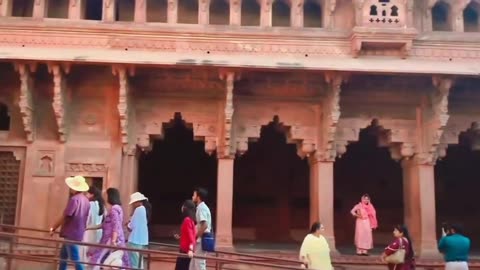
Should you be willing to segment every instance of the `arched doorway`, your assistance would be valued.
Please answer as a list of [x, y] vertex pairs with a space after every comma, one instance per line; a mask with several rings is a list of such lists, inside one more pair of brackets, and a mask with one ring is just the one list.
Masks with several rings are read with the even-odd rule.
[[[478, 144], [480, 137], [475, 133], [479, 133], [475, 129], [471, 129], [460, 135], [459, 144], [449, 146], [445, 158], [438, 161], [435, 167], [435, 186], [436, 212], [437, 224], [440, 225], [445, 222], [462, 224], [465, 230], [465, 233], [473, 239], [480, 237], [480, 222], [477, 217], [480, 210], [480, 206], [477, 200], [480, 183], [478, 180], [480, 177], [480, 172], [477, 167], [480, 163], [480, 148], [478, 148]], [[472, 248], [476, 249], [480, 249], [480, 244], [472, 240]], [[438, 235], [439, 238], [441, 232], [437, 231]]]
[[393, 227], [397, 224], [403, 223], [403, 189], [402, 168], [400, 163], [393, 160], [388, 147], [379, 144], [380, 137], [385, 136], [388, 131], [384, 129], [374, 120], [371, 125], [360, 131], [359, 141], [348, 145], [345, 155], [337, 159], [334, 165], [334, 211], [335, 237], [337, 248], [343, 253], [354, 253], [354, 243], [355, 219], [350, 213], [354, 205], [359, 202], [362, 194], [369, 194], [376, 209], [379, 227], [374, 233], [374, 245], [383, 247], [391, 241]]
[[139, 158], [138, 183], [138, 190], [146, 195], [152, 204], [153, 212], [151, 223], [152, 239], [172, 239], [174, 233], [178, 233], [181, 220], [180, 208], [184, 200], [191, 199], [194, 187], [205, 187], [209, 192], [207, 203], [211, 210], [213, 219], [215, 220], [217, 171], [217, 161], [214, 155], [210, 156], [205, 153], [204, 142], [194, 140], [193, 132], [191, 126], [183, 120], [180, 113], [175, 113], [173, 120], [163, 124], [164, 132], [163, 139], [154, 140], [152, 151], [146, 153], [142, 153]]
[[247, 152], [235, 160], [234, 173], [233, 237], [236, 243], [247, 242], [255, 243], [256, 245], [274, 242], [289, 243], [300, 241], [308, 230], [309, 216], [309, 168], [308, 161], [297, 156], [296, 144], [288, 144], [285, 134], [287, 129], [276, 116], [273, 121], [262, 127], [260, 137], [257, 142], [251, 142]]

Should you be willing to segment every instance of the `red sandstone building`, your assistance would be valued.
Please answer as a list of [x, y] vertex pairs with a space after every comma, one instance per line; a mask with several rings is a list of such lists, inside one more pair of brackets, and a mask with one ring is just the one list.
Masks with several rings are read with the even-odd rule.
[[121, 188], [125, 203], [129, 194], [139, 189], [154, 203], [153, 234], [155, 238], [168, 237], [178, 228], [180, 203], [191, 195], [192, 188], [199, 185], [209, 188], [219, 246], [226, 247], [250, 241], [258, 243], [295, 242], [302, 239], [311, 221], [320, 219], [324, 224], [332, 248], [352, 245], [353, 221], [348, 212], [364, 192], [370, 193], [378, 211], [380, 224], [375, 241], [380, 244], [388, 242], [393, 224], [404, 222], [411, 228], [418, 253], [423, 255], [436, 254], [437, 226], [442, 220], [457, 219], [469, 224], [473, 234], [480, 235], [474, 216], [478, 214], [478, 154], [480, 107], [480, 1], [471, 0], [167, 0], [0, 0], [0, 213], [4, 223], [47, 229], [57, 216], [67, 198], [65, 175], [86, 175], [94, 185]]

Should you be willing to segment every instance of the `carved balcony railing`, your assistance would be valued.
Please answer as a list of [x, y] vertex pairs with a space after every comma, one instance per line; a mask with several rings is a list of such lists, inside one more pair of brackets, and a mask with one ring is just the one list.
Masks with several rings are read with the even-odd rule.
[[364, 50], [371, 48], [379, 49], [394, 49], [399, 50], [399, 54], [403, 59], [408, 56], [413, 40], [418, 33], [413, 27], [413, 0], [355, 0], [355, 7], [356, 25], [353, 30], [351, 39], [352, 43], [352, 54], [356, 57]]

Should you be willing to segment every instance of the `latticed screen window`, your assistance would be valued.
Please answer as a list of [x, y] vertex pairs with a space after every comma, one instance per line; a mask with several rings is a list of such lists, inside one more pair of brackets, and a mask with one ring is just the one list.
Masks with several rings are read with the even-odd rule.
[[15, 221], [17, 202], [18, 185], [19, 181], [20, 161], [17, 161], [13, 153], [11, 152], [0, 152], [0, 217], [1, 221], [5, 224], [14, 225]]

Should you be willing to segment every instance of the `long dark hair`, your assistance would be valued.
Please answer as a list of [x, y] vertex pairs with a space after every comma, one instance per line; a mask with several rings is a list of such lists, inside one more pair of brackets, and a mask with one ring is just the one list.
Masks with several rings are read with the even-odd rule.
[[195, 205], [193, 201], [191, 200], [186, 200], [183, 204], [182, 214], [183, 218], [189, 217], [190, 218], [195, 222], [195, 213], [196, 213], [195, 209]]
[[88, 193], [92, 194], [93, 196], [93, 201], [97, 201], [99, 205], [99, 216], [102, 216], [104, 213], [105, 203], [101, 193], [100, 189], [94, 186], [90, 186]]
[[406, 225], [399, 225], [401, 224], [395, 226], [396, 231], [397, 230], [401, 233], [403, 233], [404, 239], [405, 237], [408, 241], [408, 245], [409, 245], [410, 252], [408, 255], [408, 257], [409, 259], [414, 258], [415, 254], [413, 249], [413, 245], [408, 228], [407, 229]]
[[147, 223], [149, 223], [151, 219], [152, 211], [152, 205], [148, 200], [144, 200], [143, 199], [142, 204], [145, 208], [146, 210]]
[[119, 190], [115, 188], [109, 188], [106, 190], [107, 196], [107, 202], [111, 205], [121, 205], [120, 194]]

